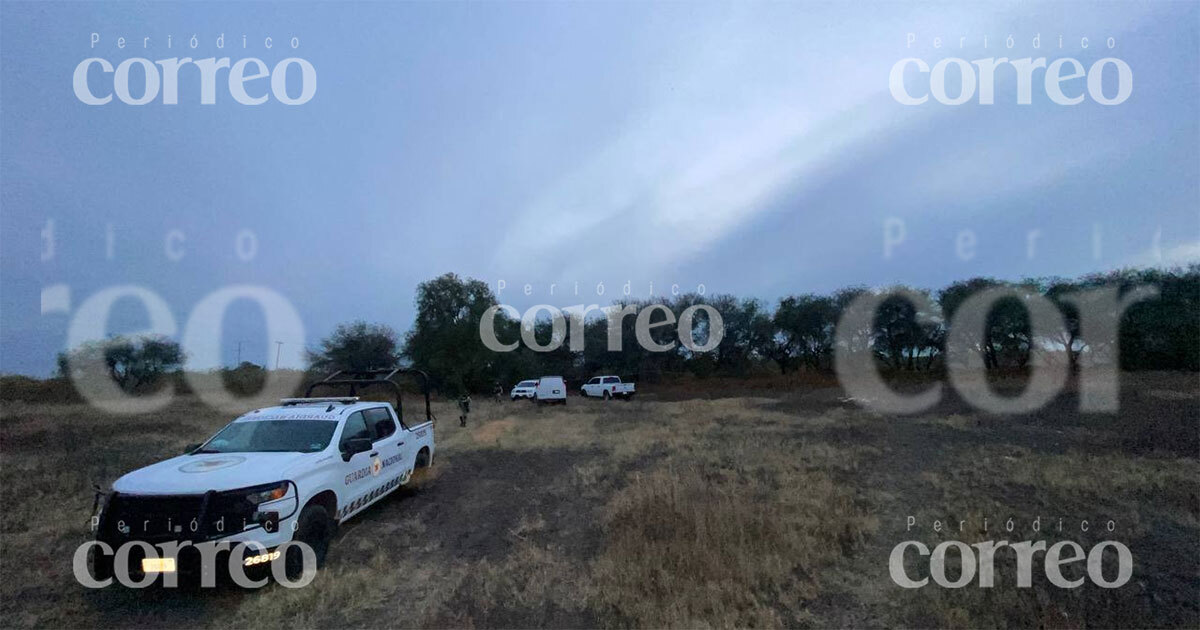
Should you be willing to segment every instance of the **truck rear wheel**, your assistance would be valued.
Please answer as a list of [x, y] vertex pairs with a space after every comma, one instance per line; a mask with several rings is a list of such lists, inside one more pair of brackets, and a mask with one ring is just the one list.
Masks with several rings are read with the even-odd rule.
[[[312, 549], [316, 558], [316, 565], [318, 569], [323, 566], [330, 542], [333, 536], [335, 525], [323, 506], [310, 504], [304, 508], [299, 516], [297, 530], [293, 538], [294, 541], [304, 543]], [[303, 556], [300, 549], [293, 546], [288, 548], [286, 560], [286, 572], [290, 580], [296, 580], [303, 572]]]
[[602, 396], [603, 400], [607, 401], [610, 400], [611, 396], [610, 392], [608, 390], [604, 390]]

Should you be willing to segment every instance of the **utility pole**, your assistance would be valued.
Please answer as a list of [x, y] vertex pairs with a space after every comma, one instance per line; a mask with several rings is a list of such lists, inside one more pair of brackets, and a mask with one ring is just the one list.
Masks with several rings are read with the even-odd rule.
[[242, 341], [238, 341], [237, 350], [237, 363], [235, 364], [235, 368], [240, 366], [242, 362], [241, 360], [242, 354]]
[[279, 368], [280, 356], [281, 349], [283, 342], [278, 340], [277, 343], [276, 370], [280, 369]]

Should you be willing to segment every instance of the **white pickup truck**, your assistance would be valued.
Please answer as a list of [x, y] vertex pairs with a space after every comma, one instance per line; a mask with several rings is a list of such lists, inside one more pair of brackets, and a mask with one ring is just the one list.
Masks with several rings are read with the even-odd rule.
[[581, 387], [581, 395], [589, 397], [598, 397], [607, 400], [614, 398], [631, 399], [635, 393], [635, 384], [622, 382], [619, 376], [594, 376]]
[[536, 397], [536, 390], [538, 382], [535, 380], [522, 380], [510, 390], [510, 400], [515, 401], [521, 398], [532, 400]]
[[[349, 387], [352, 394], [367, 386], [387, 384], [396, 392], [397, 404], [362, 401], [357, 396], [283, 399], [279, 406], [252, 410], [232, 421], [205, 442], [188, 448], [185, 454], [127, 473], [112, 484], [96, 522], [96, 539], [114, 549], [133, 540], [156, 546], [166, 543], [218, 541], [256, 543], [243, 560], [247, 566], [280, 557], [271, 551], [292, 539], [309, 544], [320, 566], [337, 527], [409, 481], [415, 469], [432, 466], [435, 452], [433, 421], [426, 388], [426, 415], [415, 422], [402, 418], [398, 385], [390, 379], [401, 370], [336, 373], [308, 387], [307, 396], [317, 387]], [[199, 558], [177, 558], [168, 563], [148, 558], [134, 546], [127, 566], [132, 575], [156, 572], [192, 571]], [[113, 557], [93, 556], [93, 572], [100, 581], [112, 575]], [[284, 559], [288, 575], [295, 575], [303, 557], [289, 549]], [[177, 551], [181, 556], [193, 548], [184, 546]]]

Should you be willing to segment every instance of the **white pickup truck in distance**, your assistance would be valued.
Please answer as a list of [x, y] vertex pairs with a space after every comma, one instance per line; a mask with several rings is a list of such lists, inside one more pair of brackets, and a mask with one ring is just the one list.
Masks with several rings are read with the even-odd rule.
[[532, 400], [535, 398], [536, 390], [538, 384], [536, 380], [525, 380], [520, 382], [510, 390], [510, 400], [515, 401], [521, 398]]
[[635, 393], [635, 384], [622, 382], [619, 376], [595, 376], [581, 387], [581, 394], [588, 397], [597, 397], [607, 400], [614, 398], [631, 399]]
[[[131, 575], [195, 571], [200, 560], [196, 543], [227, 542], [244, 557], [234, 561], [248, 567], [280, 558], [273, 550], [290, 541], [302, 541], [312, 548], [319, 567], [337, 527], [409, 481], [415, 469], [432, 466], [435, 450], [434, 434], [426, 387], [426, 414], [408, 425], [400, 412], [399, 387], [391, 379], [399, 370], [348, 373], [340, 372], [309, 387], [308, 396], [315, 387], [349, 387], [352, 393], [371, 385], [389, 384], [396, 394], [396, 408], [386, 402], [367, 402], [355, 396], [283, 399], [279, 406], [257, 409], [240, 416], [203, 443], [188, 448], [184, 454], [125, 474], [113, 483], [96, 522], [96, 539], [113, 549], [138, 540], [154, 547], [176, 546], [178, 558], [146, 558], [146, 545], [132, 545], [127, 567]], [[97, 555], [93, 559], [93, 572], [100, 581], [112, 576], [114, 556]], [[283, 558], [288, 576], [298, 575], [303, 566], [301, 550], [292, 545]], [[222, 567], [229, 561], [227, 556], [215, 566]]]

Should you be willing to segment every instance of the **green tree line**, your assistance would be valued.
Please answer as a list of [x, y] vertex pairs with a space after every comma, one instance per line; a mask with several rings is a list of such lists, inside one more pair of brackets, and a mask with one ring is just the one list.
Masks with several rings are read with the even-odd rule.
[[[724, 334], [711, 350], [696, 353], [680, 343], [676, 325], [650, 326], [648, 333], [654, 344], [673, 344], [671, 351], [653, 352], [637, 340], [634, 315], [620, 318], [620, 351], [609, 351], [609, 320], [595, 312], [577, 326], [567, 325], [556, 333], [548, 316], [535, 321], [528, 332], [539, 345], [558, 344], [551, 352], [536, 351], [522, 340], [512, 351], [498, 352], [487, 348], [480, 335], [480, 321], [499, 301], [486, 283], [449, 273], [420, 284], [415, 292], [416, 319], [404, 337], [385, 325], [357, 321], [341, 325], [309, 353], [310, 369], [323, 374], [340, 369], [365, 369], [410, 365], [426, 370], [441, 393], [489, 392], [497, 381], [506, 388], [521, 380], [556, 374], [576, 383], [598, 374], [612, 374], [651, 383], [667, 375], [689, 373], [699, 377], [833, 370], [837, 327], [848, 306], [864, 294], [901, 289], [925, 297], [931, 312], [919, 312], [913, 301], [894, 296], [881, 301], [870, 329], [850, 332], [849, 338], [870, 348], [881, 369], [900, 372], [929, 372], [943, 369], [947, 324], [969, 297], [993, 288], [1015, 288], [1022, 294], [1042, 296], [1057, 306], [1066, 326], [1051, 339], [1034, 339], [1024, 303], [1017, 297], [997, 301], [987, 317], [982, 336], [973, 341], [989, 370], [1022, 369], [1036, 352], [1048, 352], [1074, 366], [1083, 355], [1112, 349], [1088, 347], [1081, 330], [1081, 309], [1101, 308], [1076, 298], [1090, 290], [1113, 286], [1122, 294], [1136, 287], [1152, 286], [1158, 295], [1129, 306], [1122, 314], [1116, 340], [1123, 370], [1200, 370], [1200, 264], [1185, 268], [1121, 270], [1074, 279], [1044, 278], [1007, 282], [990, 278], [971, 278], [934, 291], [904, 287], [877, 289], [850, 287], [826, 295], [810, 293], [784, 296], [771, 306], [758, 299], [721, 295], [684, 294], [672, 298], [616, 301], [613, 308], [633, 307], [637, 312], [661, 304], [648, 320], [653, 325], [667, 320], [666, 309], [676, 323], [689, 307], [705, 303], [721, 315]], [[134, 391], [154, 382], [160, 375], [180, 369], [185, 357], [176, 342], [163, 338], [118, 338], [87, 344], [59, 356], [60, 374], [67, 375], [70, 361], [104, 371], [124, 389]], [[497, 338], [508, 345], [522, 338], [522, 322], [501, 311], [493, 318]], [[690, 332], [696, 344], [705, 344], [711, 332], [707, 315], [700, 311]], [[247, 364], [229, 373], [255, 372], [246, 381], [261, 380], [260, 368]]]
[[[488, 391], [496, 381], [507, 387], [519, 380], [554, 374], [575, 382], [603, 373], [652, 382], [666, 374], [689, 373], [702, 377], [714, 375], [743, 376], [758, 372], [831, 371], [837, 324], [848, 305], [871, 289], [853, 286], [828, 295], [806, 294], [784, 296], [772, 306], [757, 299], [725, 295], [703, 296], [688, 294], [669, 299], [616, 301], [616, 307], [664, 305], [677, 322], [687, 307], [706, 303], [719, 312], [724, 326], [724, 338], [709, 352], [692, 352], [679, 343], [675, 326], [653, 326], [648, 332], [658, 344], [676, 343], [671, 351], [657, 352], [644, 348], [636, 339], [633, 316], [621, 318], [621, 351], [608, 351], [609, 321], [602, 317], [589, 317], [580, 328], [582, 350], [572, 350], [574, 328], [566, 325], [556, 338], [548, 316], [536, 321], [531, 332], [539, 345], [562, 341], [553, 351], [537, 352], [523, 342], [510, 352], [494, 352], [481, 340], [479, 322], [498, 300], [485, 282], [447, 274], [421, 284], [416, 291], [416, 320], [401, 343], [377, 345], [396, 348], [398, 352], [379, 354], [380, 363], [406, 362], [429, 371], [443, 392]], [[1200, 370], [1200, 265], [1181, 269], [1121, 270], [1074, 279], [1040, 278], [1011, 283], [989, 278], [977, 278], [956, 282], [937, 291], [902, 287], [927, 297], [937, 312], [919, 314], [911, 301], [896, 297], [884, 300], [876, 312], [873, 328], [860, 333], [884, 369], [916, 372], [942, 369], [947, 322], [969, 297], [989, 288], [1008, 287], [1045, 297], [1058, 306], [1066, 326], [1055, 339], [1033, 339], [1024, 305], [1016, 297], [999, 301], [991, 311], [978, 346], [989, 370], [1018, 369], [1027, 366], [1034, 352], [1047, 351], [1074, 365], [1081, 354], [1100, 350], [1084, 345], [1080, 329], [1080, 309], [1090, 307], [1068, 298], [1091, 289], [1116, 286], [1121, 293], [1138, 286], [1153, 286], [1159, 295], [1132, 305], [1122, 315], [1118, 334], [1122, 369]], [[496, 337], [506, 344], [521, 339], [521, 322], [501, 312], [495, 315]], [[694, 319], [693, 334], [697, 344], [708, 339], [707, 318], [701, 314]], [[649, 318], [652, 324], [667, 319], [661, 310]], [[395, 333], [375, 330], [386, 337]]]

